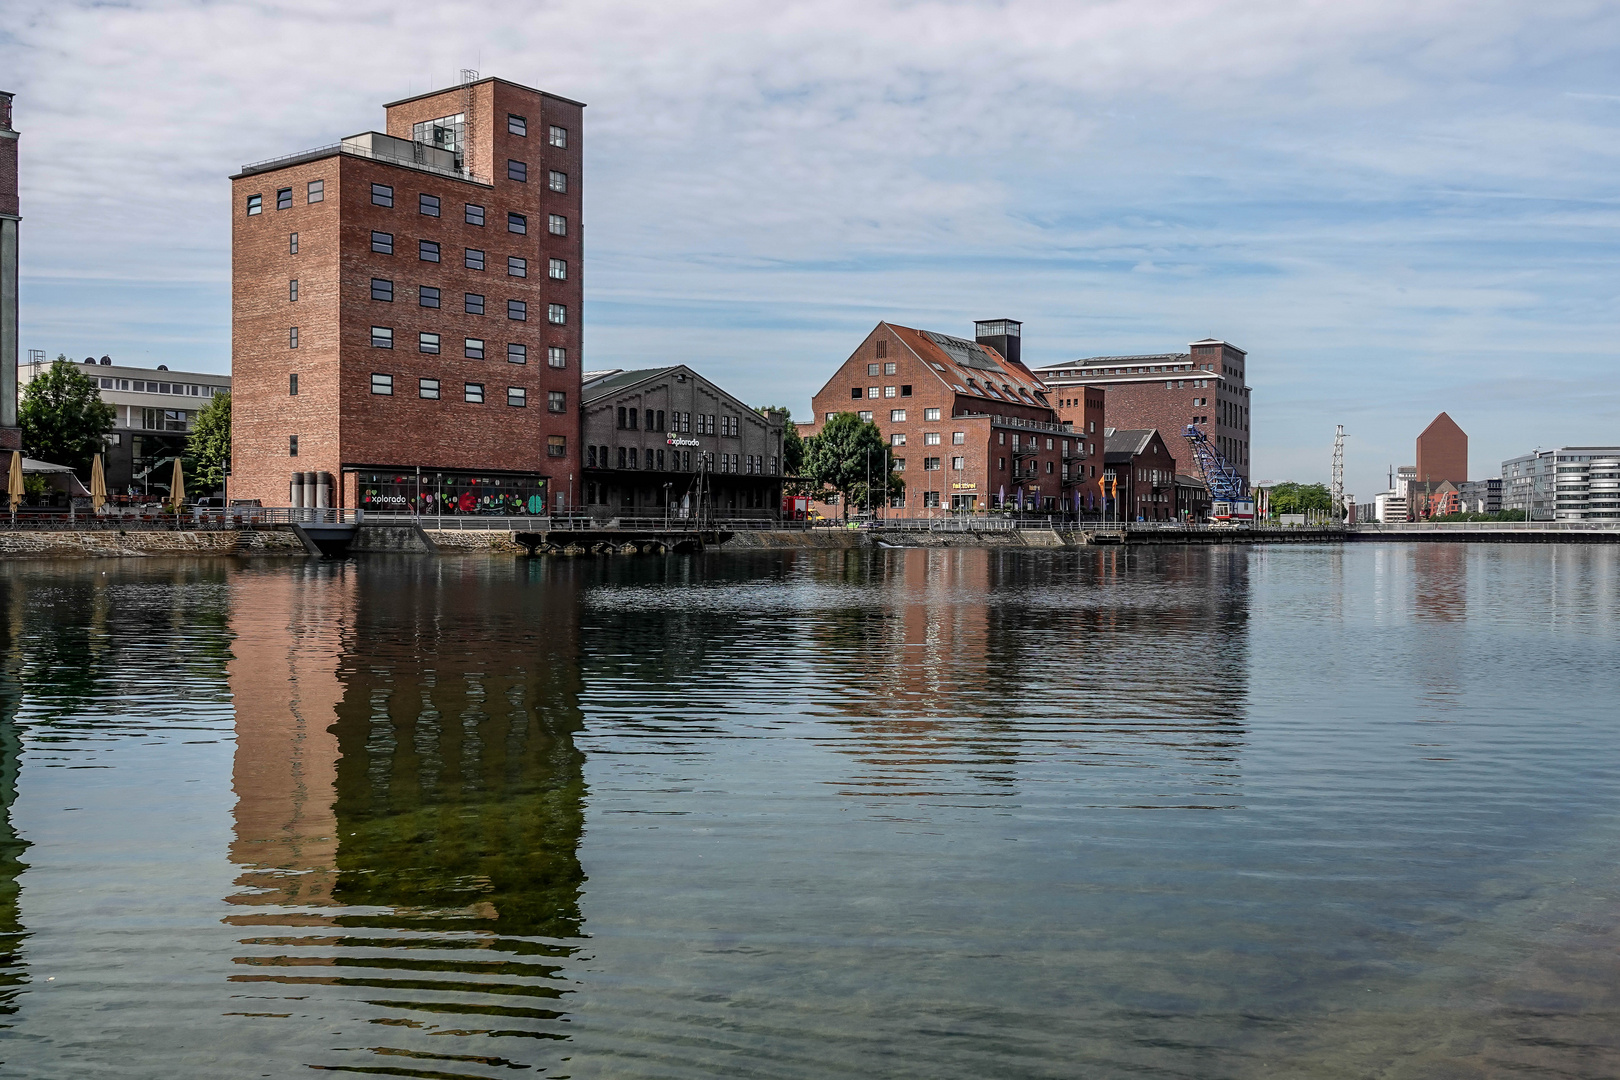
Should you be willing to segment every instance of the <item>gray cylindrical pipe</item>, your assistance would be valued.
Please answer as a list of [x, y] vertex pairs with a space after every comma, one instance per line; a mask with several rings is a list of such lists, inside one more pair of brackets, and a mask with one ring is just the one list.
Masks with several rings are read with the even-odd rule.
[[315, 474], [317, 478], [316, 501], [315, 505], [319, 508], [326, 508], [331, 506], [332, 475], [327, 472], [319, 472]]
[[316, 474], [313, 470], [302, 473], [303, 500], [302, 506], [306, 508], [312, 508], [316, 506]]
[[302, 483], [302, 473], [294, 470], [291, 474], [289, 489], [289, 506], [297, 508], [303, 506], [302, 497], [303, 490]]

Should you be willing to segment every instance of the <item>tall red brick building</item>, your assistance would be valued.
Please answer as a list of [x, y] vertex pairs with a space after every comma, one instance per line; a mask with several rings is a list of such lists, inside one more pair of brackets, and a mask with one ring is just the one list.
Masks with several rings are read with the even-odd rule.
[[1157, 429], [1167, 438], [1182, 472], [1196, 472], [1196, 466], [1181, 434], [1189, 424], [1198, 424], [1247, 483], [1250, 477], [1250, 388], [1246, 383], [1246, 352], [1228, 343], [1213, 338], [1191, 343], [1187, 353], [1095, 357], [1042, 367], [1034, 373], [1052, 387], [1057, 399], [1079, 398], [1078, 388], [1088, 386], [1105, 389], [1108, 426], [1123, 430]]
[[19, 286], [19, 243], [20, 217], [18, 161], [18, 133], [12, 127], [12, 93], [0, 91], [0, 450], [21, 449], [21, 432], [18, 426]]
[[1459, 487], [1468, 480], [1468, 437], [1446, 412], [1441, 412], [1416, 439], [1416, 472], [1414, 478], [1418, 483], [1430, 485], [1436, 491], [1441, 482], [1448, 481]]
[[1096, 453], [1061, 419], [1051, 401], [1048, 387], [1023, 365], [1019, 356], [1022, 325], [1010, 319], [977, 322], [975, 340], [880, 322], [813, 398], [814, 421], [801, 432], [811, 436], [838, 413], [853, 412], [878, 426], [889, 446], [895, 469], [905, 482], [905, 495], [890, 500], [889, 516], [930, 517], [950, 512], [981, 512], [1005, 505], [1040, 512], [1074, 512], [1074, 492], [1087, 465], [1101, 462], [1101, 431], [1095, 436]]
[[501, 79], [489, 78], [387, 104], [385, 132], [363, 132], [330, 147], [246, 166], [233, 178], [233, 436], [231, 497], [287, 505], [292, 473], [313, 472], [331, 484], [333, 504], [382, 510], [552, 509], [577, 503], [582, 282], [581, 162], [583, 104]]

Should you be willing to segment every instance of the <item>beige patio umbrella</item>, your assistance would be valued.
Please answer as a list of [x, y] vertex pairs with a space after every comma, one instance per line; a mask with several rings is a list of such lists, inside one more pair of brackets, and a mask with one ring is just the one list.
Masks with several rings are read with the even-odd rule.
[[179, 513], [185, 496], [181, 460], [177, 456], [174, 461], [174, 465], [171, 483], [171, 501], [174, 513]]
[[8, 493], [11, 512], [15, 513], [24, 493], [24, 485], [22, 461], [22, 455], [20, 451], [13, 451], [8, 479]]
[[102, 455], [96, 454], [93, 460], [91, 483], [90, 487], [92, 511], [96, 514], [100, 512], [106, 502], [106, 488]]

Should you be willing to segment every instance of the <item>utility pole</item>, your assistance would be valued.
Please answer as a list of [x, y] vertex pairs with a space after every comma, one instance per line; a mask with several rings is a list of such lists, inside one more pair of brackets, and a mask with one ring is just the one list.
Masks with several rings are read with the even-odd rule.
[[1346, 436], [1343, 425], [1337, 425], [1332, 463], [1332, 485], [1331, 489], [1332, 503], [1332, 512], [1336, 521], [1342, 524], [1344, 516], [1344, 440]]

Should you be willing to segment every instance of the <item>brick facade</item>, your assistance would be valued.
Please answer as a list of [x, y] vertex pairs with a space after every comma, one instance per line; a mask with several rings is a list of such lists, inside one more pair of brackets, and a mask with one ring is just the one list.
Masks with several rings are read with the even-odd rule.
[[1061, 400], [1070, 397], [1080, 385], [1105, 389], [1108, 424], [1120, 430], [1159, 430], [1168, 441], [1183, 472], [1197, 474], [1197, 465], [1181, 434], [1189, 424], [1198, 424], [1247, 483], [1250, 476], [1250, 389], [1246, 383], [1246, 352], [1226, 342], [1208, 339], [1190, 344], [1189, 353], [1096, 357], [1043, 367], [1035, 373], [1053, 387], [1053, 394]]
[[[291, 471], [315, 470], [341, 476], [339, 505], [369, 505], [381, 486], [398, 504], [404, 476], [433, 475], [442, 483], [414, 486], [407, 502], [469, 482], [544, 498], [551, 509], [578, 502], [578, 391], [581, 383], [581, 105], [496, 78], [387, 105], [387, 134], [410, 141], [414, 123], [465, 115], [464, 170], [459, 175], [350, 146], [233, 176], [233, 473], [230, 496], [283, 505]], [[374, 234], [391, 236], [392, 252], [374, 251]], [[437, 307], [424, 306], [425, 290], [438, 289]], [[561, 236], [548, 230], [550, 214], [563, 220]], [[521, 234], [509, 228], [509, 214], [523, 215]], [[309, 185], [321, 182], [323, 198], [310, 202]], [[550, 137], [553, 126], [567, 133], [558, 147]], [[512, 258], [523, 260], [521, 277], [508, 270]], [[261, 199], [259, 214], [246, 212], [253, 195]], [[565, 178], [555, 192], [547, 179], [554, 172]]]
[[1114, 501], [1106, 508], [1108, 518], [1116, 520], [1175, 521], [1179, 513], [1176, 460], [1162, 434], [1154, 429], [1108, 430], [1105, 474], [1112, 483], [1109, 489]]
[[867, 415], [883, 435], [907, 490], [887, 508], [890, 517], [931, 517], [955, 511], [983, 512], [999, 505], [1019, 503], [1038, 512], [1073, 511], [1073, 491], [1086, 457], [1084, 440], [1063, 427], [1042, 382], [986, 345], [884, 322], [877, 326], [813, 398], [814, 420], [800, 431], [813, 436], [831, 417], [844, 411]]
[[1446, 412], [1441, 412], [1416, 439], [1416, 472], [1413, 479], [1427, 490], [1438, 491], [1440, 483], [1448, 481], [1458, 488], [1468, 480], [1468, 437]]

